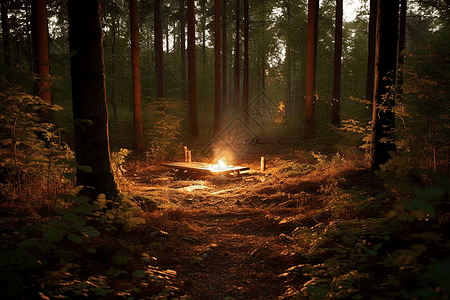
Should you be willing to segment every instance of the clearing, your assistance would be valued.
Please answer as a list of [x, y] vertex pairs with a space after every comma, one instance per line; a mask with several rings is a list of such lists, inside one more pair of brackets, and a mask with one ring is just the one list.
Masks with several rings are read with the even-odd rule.
[[288, 268], [306, 262], [290, 248], [295, 241], [291, 235], [296, 226], [313, 226], [331, 216], [326, 212], [317, 213], [316, 209], [324, 206], [321, 197], [331, 192], [336, 185], [336, 179], [353, 174], [363, 184], [366, 177], [354, 173], [365, 173], [363, 169], [341, 158], [341, 162], [330, 167], [312, 167], [311, 161], [302, 163], [297, 155], [295, 162], [274, 155], [267, 158], [267, 168], [265, 172], [260, 172], [260, 156], [249, 156], [241, 159], [233, 164], [250, 168], [250, 173], [235, 177], [207, 175], [178, 175], [171, 169], [160, 165], [146, 166], [141, 162], [127, 163], [123, 166], [122, 184], [131, 194], [143, 196], [138, 198], [152, 230], [141, 232], [140, 249], [153, 258], [152, 264], [163, 270], [173, 270], [177, 274], [170, 283], [179, 288], [177, 295], [186, 295], [195, 300], [268, 299], [288, 299], [285, 295], [291, 279], [282, 275]]

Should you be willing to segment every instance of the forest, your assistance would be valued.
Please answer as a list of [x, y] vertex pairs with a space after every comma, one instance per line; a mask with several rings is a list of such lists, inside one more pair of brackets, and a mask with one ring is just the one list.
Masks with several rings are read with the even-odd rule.
[[36, 0], [0, 0], [1, 33], [0, 94], [0, 299], [190, 299], [195, 300], [342, 299], [449, 299], [450, 291], [450, 0]]

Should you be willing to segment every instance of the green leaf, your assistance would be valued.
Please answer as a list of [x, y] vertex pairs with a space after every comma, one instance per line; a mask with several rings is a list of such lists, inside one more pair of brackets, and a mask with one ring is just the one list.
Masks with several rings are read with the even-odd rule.
[[62, 174], [65, 179], [74, 180], [76, 177], [76, 173], [64, 173]]
[[434, 181], [437, 184], [442, 188], [448, 193], [450, 193], [450, 179], [446, 176], [443, 174], [439, 172], [428, 172], [428, 173]]
[[80, 236], [70, 233], [69, 235], [68, 233], [68, 239], [76, 243], [82, 243], [83, 240], [82, 239]]
[[100, 236], [100, 232], [95, 229], [94, 227], [88, 226], [84, 228], [86, 229], [85, 230], [81, 231], [85, 234], [90, 237], [98, 237]]
[[28, 238], [24, 240], [20, 243], [24, 246], [32, 246], [37, 245], [38, 241], [38, 239], [34, 238]]
[[88, 173], [92, 172], [92, 167], [88, 166], [84, 166], [78, 165], [77, 168], [83, 171]]
[[415, 207], [421, 210], [426, 214], [428, 214], [432, 217], [436, 216], [435, 215], [434, 208], [431, 204], [424, 201], [420, 199], [414, 198], [416, 199], [412, 199], [411, 202], [414, 206]]
[[60, 227], [49, 227], [44, 233], [44, 237], [50, 242], [58, 242], [58, 241], [62, 240], [64, 233], [64, 229]]
[[132, 275], [132, 277], [138, 278], [142, 278], [144, 277], [146, 273], [145, 270], [135, 270]]
[[440, 187], [430, 187], [426, 188], [410, 190], [410, 193], [418, 198], [419, 198], [426, 201], [439, 201], [443, 199], [444, 197], [444, 190]]
[[85, 281], [83, 281], [81, 282], [79, 287], [81, 288], [79, 289], [84, 289], [88, 287], [90, 285]]
[[97, 253], [97, 250], [93, 248], [88, 248], [87, 251], [94, 254]]
[[81, 218], [77, 215], [73, 213], [69, 212], [70, 213], [65, 214], [62, 218], [67, 221], [70, 222], [74, 223], [80, 220]]
[[116, 269], [112, 267], [109, 268], [111, 269], [109, 269], [104, 273], [108, 276], [113, 278], [116, 277], [120, 276], [122, 274], [126, 274], [127, 272], [128, 271], [119, 270], [121, 269]]
[[366, 249], [366, 253], [367, 253], [374, 256], [378, 254], [377, 251], [369, 249]]
[[125, 264], [129, 262], [130, 261], [130, 257], [126, 256], [116, 256], [112, 259], [118, 264]]

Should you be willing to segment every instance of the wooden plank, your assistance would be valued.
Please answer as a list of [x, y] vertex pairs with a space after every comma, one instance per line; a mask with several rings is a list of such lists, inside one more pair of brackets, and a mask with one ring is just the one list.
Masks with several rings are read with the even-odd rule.
[[212, 164], [199, 162], [190, 162], [192, 163], [184, 162], [172, 162], [170, 163], [166, 163], [162, 164], [162, 166], [171, 167], [177, 169], [191, 171], [197, 171], [210, 172], [214, 174], [222, 174], [231, 173], [235, 172], [239, 174], [240, 172], [249, 170], [250, 168], [249, 167], [233, 166], [226, 166], [226, 167], [216, 171], [211, 169], [216, 165]]

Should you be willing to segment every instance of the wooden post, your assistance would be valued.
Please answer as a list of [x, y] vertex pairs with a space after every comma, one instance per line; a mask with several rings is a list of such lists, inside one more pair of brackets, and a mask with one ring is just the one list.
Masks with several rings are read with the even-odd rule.
[[187, 146], [183, 146], [184, 150], [185, 160], [183, 161], [188, 162], [188, 147]]
[[192, 155], [191, 157], [192, 153], [191, 152], [193, 151], [187, 151], [187, 162], [189, 163], [193, 162], [191, 160]]
[[266, 164], [265, 157], [261, 157], [261, 172], [264, 172], [266, 169]]

